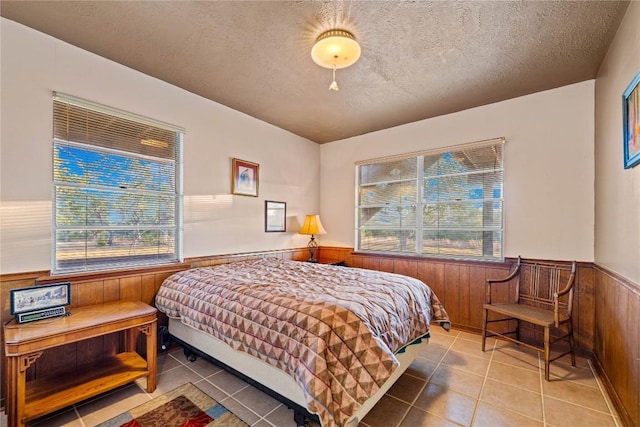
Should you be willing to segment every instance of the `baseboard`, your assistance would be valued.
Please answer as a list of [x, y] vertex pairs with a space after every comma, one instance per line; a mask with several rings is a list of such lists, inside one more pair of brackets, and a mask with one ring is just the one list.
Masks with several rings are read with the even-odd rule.
[[634, 427], [635, 425], [632, 418], [624, 406], [612, 383], [608, 377], [596, 354], [594, 353], [591, 360], [594, 362], [594, 366], [599, 379], [603, 385], [614, 406], [616, 411], [620, 417], [621, 423], [626, 427]]

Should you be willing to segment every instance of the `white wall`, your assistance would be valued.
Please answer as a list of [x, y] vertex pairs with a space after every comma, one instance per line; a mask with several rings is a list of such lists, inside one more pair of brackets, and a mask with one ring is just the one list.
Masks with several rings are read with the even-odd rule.
[[[1, 49], [0, 160], [0, 273], [47, 270], [51, 267], [51, 219], [52, 133], [51, 90], [60, 91], [187, 128], [184, 153], [185, 230], [184, 257], [303, 246], [308, 238], [295, 233], [305, 214], [320, 211], [327, 233], [319, 238], [320, 244], [354, 247], [354, 163], [360, 160], [504, 136], [507, 140], [505, 151], [505, 255], [594, 261], [594, 81], [589, 81], [323, 145], [316, 144], [265, 123], [2, 18], [0, 22]], [[638, 277], [638, 220], [638, 192], [640, 166], [622, 177], [599, 176], [598, 201], [619, 192], [613, 212], [598, 210], [598, 261], [632, 278]], [[638, 67], [639, 55], [626, 55], [624, 71], [610, 83], [606, 65], [598, 78], [598, 88], [611, 84], [617, 116], [606, 120], [615, 143], [606, 147], [616, 154], [601, 153], [603, 137], [598, 136], [598, 155], [616, 157], [610, 173], [621, 174], [620, 94]], [[230, 196], [230, 159], [234, 157], [260, 163], [260, 198]], [[288, 233], [264, 233], [263, 212], [265, 199], [288, 202]], [[620, 266], [613, 260], [626, 250], [623, 227], [635, 223], [634, 247]], [[638, 29], [627, 22], [638, 20], [638, 4], [632, 4], [624, 21], [637, 50]]]
[[[52, 91], [58, 91], [183, 127], [186, 131], [184, 146], [184, 257], [306, 246], [308, 238], [296, 233], [305, 214], [319, 211], [319, 145], [253, 118], [13, 22], [2, 18], [0, 22], [1, 50], [0, 215], [0, 273], [9, 273], [51, 269], [52, 185]], [[231, 196], [231, 161], [233, 157], [260, 163], [260, 197]], [[287, 201], [288, 233], [264, 233], [264, 204], [265, 200]]]
[[596, 189], [595, 196], [596, 223], [595, 232], [595, 262], [635, 282], [640, 284], [640, 166], [625, 170], [623, 164], [622, 94], [633, 78], [640, 70], [640, 2], [631, 2], [614, 40], [600, 69], [596, 80], [595, 115]]
[[505, 136], [505, 249], [505, 256], [518, 256], [547, 259], [593, 261], [594, 257], [593, 229], [594, 223], [594, 81], [585, 82], [430, 119], [322, 145], [321, 150], [321, 217], [328, 234], [320, 238], [321, 244], [354, 247], [355, 214], [354, 209], [355, 161], [454, 145]]

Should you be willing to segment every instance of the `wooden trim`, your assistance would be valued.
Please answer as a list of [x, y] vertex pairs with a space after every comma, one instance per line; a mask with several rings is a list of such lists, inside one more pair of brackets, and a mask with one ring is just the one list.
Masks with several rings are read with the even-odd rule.
[[[360, 256], [372, 258], [380, 258], [403, 259], [415, 260], [431, 262], [438, 262], [450, 264], [456, 264], [482, 266], [495, 267], [502, 267], [517, 263], [518, 257], [505, 257], [503, 261], [476, 260], [471, 259], [425, 256], [402, 254], [387, 254], [351, 251], [351, 256]], [[568, 260], [562, 260], [542, 259], [521, 257], [523, 261], [528, 261], [541, 263], [562, 264], [570, 264], [574, 261]], [[593, 262], [581, 261], [575, 261], [577, 266], [590, 268], [594, 266]], [[340, 249], [344, 250], [346, 248], [334, 247], [336, 248], [322, 246], [320, 249], [324, 248], [333, 249]]]
[[622, 403], [621, 399], [614, 386], [607, 375], [607, 374], [598, 357], [594, 352], [592, 355], [592, 360], [594, 363], [594, 367], [598, 375], [598, 379], [601, 381], [617, 412], [620, 417], [621, 421], [624, 426], [633, 426], [635, 425], [631, 416]]
[[251, 257], [249, 258], [268, 256], [273, 256], [282, 254], [295, 253], [299, 251], [304, 251], [308, 252], [308, 247], [296, 248], [282, 249], [259, 251], [224, 254], [204, 256], [195, 257], [187, 258], [184, 262], [192, 265], [203, 261], [207, 261], [215, 259], [223, 259], [234, 258]]
[[179, 263], [166, 264], [144, 267], [139, 267], [116, 270], [106, 270], [100, 271], [52, 275], [50, 270], [4, 274], [0, 275], [0, 281], [4, 282], [24, 280], [35, 280], [37, 284], [48, 284], [63, 281], [70, 281], [78, 283], [116, 278], [120, 278], [150, 274], [172, 272], [188, 269], [201, 262], [219, 259], [232, 259], [246, 257], [253, 258], [251, 257], [273, 256], [281, 254], [296, 253], [300, 251], [306, 251], [309, 249], [305, 248], [297, 248], [283, 249], [249, 252], [203, 256], [186, 258], [183, 262]]
[[39, 277], [51, 275], [49, 270], [45, 270], [43, 271], [28, 272], [12, 273], [4, 274], [0, 275], [0, 282], [4, 282], [26, 280], [34, 280]]
[[150, 274], [179, 271], [190, 268], [190, 263], [182, 263], [166, 264], [158, 266], [154, 266], [134, 268], [118, 270], [111, 270], [69, 274], [50, 276], [36, 277], [37, 284], [47, 284], [62, 281], [70, 281], [78, 283], [116, 278], [120, 278]]
[[371, 258], [384, 258], [393, 259], [410, 260], [430, 262], [437, 262], [451, 264], [498, 267], [502, 267], [507, 266], [514, 262], [517, 259], [511, 258], [506, 258], [502, 261], [475, 260], [469, 259], [462, 259], [439, 257], [433, 257], [417, 255], [399, 254], [385, 254], [364, 252], [352, 251], [351, 256], [359, 256]]
[[640, 284], [638, 284], [625, 277], [618, 274], [604, 267], [600, 266], [596, 264], [593, 264], [594, 268], [599, 272], [611, 278], [630, 291], [640, 296]]

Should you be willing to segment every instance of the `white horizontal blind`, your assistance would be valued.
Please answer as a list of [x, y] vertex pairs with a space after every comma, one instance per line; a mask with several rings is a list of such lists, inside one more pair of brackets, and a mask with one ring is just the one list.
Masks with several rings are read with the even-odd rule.
[[457, 146], [442, 150], [424, 152], [362, 162], [356, 165], [357, 186], [356, 215], [356, 246], [358, 251], [364, 251], [475, 259], [503, 259], [503, 156], [504, 138]]
[[179, 260], [181, 199], [179, 182], [181, 162], [180, 158], [183, 129], [61, 94], [54, 94], [53, 108], [54, 188], [54, 273], [103, 270], [174, 262]]

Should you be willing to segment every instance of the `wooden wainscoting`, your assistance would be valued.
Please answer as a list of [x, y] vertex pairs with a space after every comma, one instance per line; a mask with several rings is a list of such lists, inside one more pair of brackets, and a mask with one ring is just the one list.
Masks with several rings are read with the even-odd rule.
[[247, 253], [229, 254], [218, 255], [194, 258], [190, 258], [185, 261], [189, 264], [191, 268], [209, 266], [245, 260], [269, 257], [274, 257], [287, 260], [302, 261], [306, 261], [309, 257], [309, 250], [306, 248], [293, 248], [295, 249], [276, 250], [256, 252]]
[[[0, 297], [3, 302], [0, 314], [2, 325], [11, 319], [9, 299], [10, 289], [29, 287], [40, 284], [71, 281], [71, 302], [70, 311], [73, 316], [74, 308], [118, 300], [138, 300], [153, 305], [155, 295], [164, 279], [175, 272], [190, 267], [184, 263], [175, 265], [135, 270], [104, 272], [100, 274], [88, 274], [51, 277], [48, 271], [16, 275], [12, 274], [0, 276]], [[121, 351], [124, 345], [124, 339], [121, 333], [112, 334], [62, 346], [45, 352], [27, 371], [27, 381], [42, 376], [55, 376], [70, 372], [83, 365], [98, 361]], [[4, 361], [4, 338], [2, 334], [0, 353]], [[139, 351], [144, 353], [143, 342], [139, 339]], [[4, 363], [2, 369], [2, 378], [5, 378]], [[161, 316], [159, 316], [159, 325], [162, 325]], [[61, 364], [59, 360], [64, 360], [68, 363]]]
[[595, 297], [595, 354], [596, 366], [604, 375], [604, 382], [617, 407], [625, 425], [640, 426], [640, 285], [632, 282], [601, 267], [594, 266], [596, 288]]
[[[594, 353], [596, 363], [626, 425], [640, 426], [639, 390], [640, 378], [640, 327], [640, 285], [632, 283], [590, 263], [579, 263], [576, 283], [574, 315], [576, 340], [580, 349]], [[459, 327], [478, 332], [481, 328], [485, 279], [502, 277], [510, 271], [515, 260], [499, 263], [461, 261], [354, 253], [351, 247], [319, 247], [318, 256], [321, 263], [345, 262], [347, 266], [399, 273], [418, 278], [432, 287], [445, 306], [454, 324]], [[292, 249], [190, 258], [181, 264], [143, 269], [51, 277], [48, 271], [0, 275], [0, 320], [4, 323], [10, 319], [9, 290], [39, 284], [66, 281], [71, 281], [72, 310], [77, 307], [116, 300], [140, 300], [152, 304], [157, 290], [164, 279], [173, 273], [187, 268], [219, 264], [260, 257], [274, 257], [302, 261], [309, 257], [307, 248]], [[53, 362], [62, 358], [68, 361], [66, 367], [74, 369], [89, 360], [94, 360], [117, 351], [122, 344], [122, 336], [116, 335], [61, 347], [42, 356], [29, 372], [29, 378], [57, 373], [63, 364]], [[529, 334], [535, 341], [538, 330], [523, 330], [522, 334]], [[162, 314], [159, 318], [159, 326], [167, 324]], [[0, 353], [5, 352], [2, 344]]]
[[[156, 293], [164, 280], [173, 273], [190, 268], [226, 263], [262, 257], [275, 257], [294, 260], [306, 260], [308, 256], [308, 248], [289, 249], [236, 254], [228, 254], [186, 259], [183, 263], [136, 269], [53, 276], [47, 271], [0, 275], [0, 320], [3, 324], [11, 319], [9, 295], [11, 289], [29, 287], [48, 283], [71, 282], [71, 313], [78, 307], [118, 300], [138, 300], [153, 305]], [[57, 375], [71, 372], [85, 364], [97, 361], [121, 351], [124, 345], [123, 333], [113, 334], [59, 347], [46, 352], [27, 370], [27, 381], [41, 376]], [[158, 327], [166, 326], [168, 322], [164, 314], [158, 312]], [[0, 357], [4, 360], [4, 337], [1, 333]], [[4, 380], [4, 362], [0, 366], [0, 378]], [[139, 339], [139, 351], [144, 352], [143, 342]], [[2, 387], [0, 406], [3, 406], [4, 387]], [[68, 363], [62, 364], [58, 361], [63, 359]]]
[[[508, 259], [505, 263], [449, 260], [431, 258], [369, 254], [353, 252], [353, 248], [329, 247], [322, 246], [319, 252], [319, 260], [323, 263], [343, 261], [349, 266], [403, 274], [420, 279], [431, 287], [445, 307], [454, 325], [458, 327], [480, 333], [482, 326], [482, 305], [485, 299], [485, 284], [487, 278], [498, 278], [506, 276], [515, 264], [516, 259]], [[574, 298], [574, 325], [576, 342], [581, 350], [591, 352], [594, 347], [594, 280], [593, 267], [591, 263], [579, 263]], [[524, 327], [521, 331], [522, 336], [542, 342], [541, 331]]]
[[[596, 265], [581, 262], [577, 264], [576, 287], [574, 297], [574, 336], [580, 351], [591, 354], [605, 386], [613, 400], [624, 425], [640, 427], [640, 285], [632, 282]], [[352, 248], [334, 247], [320, 247], [319, 262], [326, 263], [344, 261], [348, 266], [400, 273], [418, 278], [432, 287], [444, 305], [456, 326], [475, 331], [481, 330], [485, 279], [503, 277], [515, 262], [515, 258], [504, 264], [457, 261], [354, 253]], [[520, 335], [535, 341], [541, 341], [540, 330], [522, 327]]]

